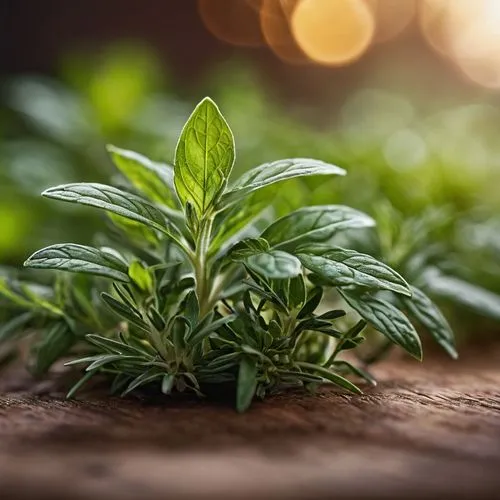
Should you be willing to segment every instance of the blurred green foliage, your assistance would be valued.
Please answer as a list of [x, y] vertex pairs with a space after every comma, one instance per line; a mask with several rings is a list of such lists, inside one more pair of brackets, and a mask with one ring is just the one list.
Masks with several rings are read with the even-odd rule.
[[[38, 196], [46, 186], [86, 179], [96, 182], [108, 181], [113, 169], [104, 147], [108, 143], [142, 152], [156, 160], [171, 162], [177, 136], [194, 103], [206, 94], [215, 97], [239, 140], [235, 170], [239, 173], [263, 162], [284, 157], [315, 156], [348, 169], [348, 177], [334, 182], [319, 178], [288, 182], [286, 188], [267, 192], [280, 214], [306, 204], [343, 203], [379, 217], [379, 255], [397, 268], [394, 257], [404, 244], [421, 256], [439, 248], [438, 270], [490, 291], [490, 303], [500, 304], [500, 263], [500, 199], [496, 191], [500, 183], [500, 141], [495, 137], [500, 108], [487, 102], [453, 105], [444, 109], [430, 100], [414, 99], [382, 89], [369, 88], [355, 89], [339, 110], [327, 102], [321, 110], [283, 103], [264, 86], [250, 65], [231, 61], [216, 68], [203, 80], [182, 89], [170, 81], [163, 66], [149, 50], [139, 45], [114, 45], [100, 54], [73, 54], [60, 63], [58, 80], [35, 76], [20, 76], [5, 83], [0, 115], [0, 264], [19, 265], [30, 251], [55, 241], [92, 242], [99, 225], [91, 211], [51, 204]], [[388, 230], [387, 223], [399, 229], [397, 238]], [[392, 208], [380, 211], [389, 201]], [[473, 290], [467, 289], [464, 296], [473, 295]], [[442, 221], [437, 226], [429, 219]]]

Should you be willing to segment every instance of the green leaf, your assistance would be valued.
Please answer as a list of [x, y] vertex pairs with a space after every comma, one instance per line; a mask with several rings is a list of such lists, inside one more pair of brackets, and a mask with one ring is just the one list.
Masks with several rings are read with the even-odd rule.
[[96, 183], [76, 183], [58, 186], [48, 189], [41, 194], [45, 197], [58, 200], [86, 205], [105, 210], [143, 224], [171, 236], [173, 232], [173, 226], [167, 222], [163, 213], [153, 205], [135, 195], [123, 191], [114, 187]]
[[278, 182], [298, 177], [317, 175], [345, 175], [346, 171], [339, 167], [318, 160], [302, 158], [280, 160], [263, 164], [248, 171], [235, 182], [229, 191], [224, 194], [222, 198], [222, 204], [227, 205], [244, 196], [256, 190]]
[[434, 268], [427, 271], [424, 276], [425, 287], [429, 295], [440, 298], [458, 305], [464, 306], [478, 314], [484, 316], [500, 321], [500, 296], [481, 287], [467, 282], [459, 278], [445, 275], [437, 269]]
[[123, 175], [129, 180], [131, 184], [145, 195], [149, 200], [163, 204], [175, 209], [177, 206], [173, 182], [173, 168], [169, 165], [154, 162], [142, 155], [135, 152], [108, 145], [107, 149], [114, 163]]
[[231, 130], [214, 102], [209, 98], [205, 98], [197, 106], [185, 125], [183, 129], [176, 148], [175, 157], [174, 178], [175, 188], [183, 206], [191, 201], [199, 218], [200, 218], [216, 203], [226, 185], [234, 163], [235, 155], [234, 139]]
[[341, 230], [373, 226], [375, 221], [367, 215], [349, 207], [338, 205], [326, 205], [301, 208], [279, 219], [268, 227], [261, 235], [273, 247], [292, 252], [300, 245], [307, 243], [321, 243], [329, 240]]
[[210, 250], [213, 254], [220, 249], [222, 245], [229, 246], [236, 238], [240, 240], [245, 237], [250, 237], [257, 236], [259, 232], [252, 223], [261, 215], [267, 204], [262, 199], [256, 202], [252, 200], [244, 200], [244, 203], [238, 203], [228, 211], [219, 213], [215, 221], [214, 236], [210, 246]]
[[377, 386], [377, 381], [370, 373], [363, 369], [355, 366], [348, 362], [343, 360], [338, 361], [334, 361], [331, 366], [340, 371], [344, 370], [364, 380], [369, 383], [373, 386]]
[[32, 268], [62, 270], [71, 272], [95, 275], [106, 277], [119, 281], [126, 282], [130, 281], [127, 272], [127, 264], [112, 253], [87, 246], [76, 244], [66, 243], [68, 244], [58, 244], [47, 247], [36, 252], [25, 261], [24, 266]]
[[249, 408], [255, 393], [257, 386], [257, 362], [255, 358], [247, 356], [244, 356], [240, 362], [237, 385], [237, 390], [236, 405], [238, 412], [244, 412]]
[[399, 345], [418, 360], [422, 360], [422, 346], [418, 335], [414, 327], [405, 315], [390, 303], [367, 295], [356, 296], [339, 288], [339, 292], [350, 306], [367, 322], [384, 335], [394, 343]]
[[139, 261], [135, 260], [129, 265], [128, 273], [131, 279], [142, 291], [147, 292], [151, 292], [154, 286], [153, 279], [150, 273], [146, 267]]
[[75, 337], [68, 325], [64, 322], [59, 322], [54, 324], [51, 328], [43, 332], [44, 336], [40, 342], [34, 346], [33, 353], [35, 358], [31, 371], [35, 376], [39, 376], [47, 372], [54, 362], [66, 354], [76, 341]]
[[271, 279], [283, 279], [297, 277], [301, 272], [301, 264], [299, 260], [291, 254], [278, 250], [271, 250], [266, 252], [255, 254], [247, 257], [244, 261], [248, 267], [258, 274]]
[[453, 332], [447, 321], [437, 306], [433, 303], [429, 297], [416, 287], [412, 287], [412, 298], [401, 298], [402, 303], [410, 315], [427, 329], [432, 336], [445, 350], [453, 359], [459, 358], [456, 349]]
[[111, 310], [120, 317], [131, 323], [144, 331], [149, 333], [149, 328], [141, 316], [138, 310], [134, 308], [119, 301], [104, 291], [101, 295], [102, 299]]
[[3, 342], [17, 338], [25, 333], [26, 328], [28, 323], [35, 317], [35, 314], [31, 312], [26, 312], [26, 313], [15, 316], [0, 326], [0, 342]]
[[355, 285], [375, 289], [388, 290], [411, 297], [411, 290], [405, 280], [395, 271], [388, 266], [368, 255], [351, 250], [335, 247], [320, 255], [308, 255], [301, 253], [296, 255], [304, 266], [328, 281], [334, 286], [338, 287]]
[[364, 393], [355, 385], [351, 382], [343, 377], [321, 366], [310, 363], [304, 362], [297, 362], [297, 365], [304, 369], [308, 372], [321, 375], [324, 379], [328, 380], [336, 385], [345, 389], [352, 393], [360, 395]]
[[231, 315], [226, 316], [210, 322], [208, 324], [200, 323], [201, 328], [194, 330], [187, 340], [191, 346], [194, 346], [221, 327], [230, 323], [235, 320], [236, 316], [231, 314]]
[[306, 317], [313, 313], [320, 303], [323, 296], [323, 289], [320, 287], [315, 287], [310, 290], [308, 294], [307, 301], [299, 312], [297, 316], [298, 320]]

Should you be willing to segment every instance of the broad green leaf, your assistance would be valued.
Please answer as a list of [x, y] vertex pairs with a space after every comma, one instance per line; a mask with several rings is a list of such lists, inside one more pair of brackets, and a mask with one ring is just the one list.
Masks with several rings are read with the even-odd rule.
[[101, 276], [124, 282], [129, 282], [126, 263], [111, 253], [91, 247], [75, 244], [58, 244], [47, 247], [36, 252], [24, 262], [25, 267], [44, 269], [52, 269], [78, 273], [88, 274]]
[[146, 292], [153, 290], [153, 280], [151, 275], [147, 268], [139, 261], [135, 260], [130, 265], [128, 270], [128, 274], [131, 279], [141, 290]]
[[247, 356], [244, 356], [240, 362], [237, 386], [237, 399], [236, 404], [238, 412], [243, 412], [247, 410], [251, 403], [257, 387], [257, 362], [255, 358]]
[[123, 191], [114, 187], [96, 183], [75, 183], [49, 188], [41, 194], [48, 198], [91, 206], [105, 210], [146, 225], [166, 234], [171, 235], [173, 227], [166, 220], [164, 215], [161, 211], [151, 204], [137, 196]]
[[283, 279], [297, 277], [301, 272], [301, 263], [296, 257], [286, 252], [279, 250], [270, 250], [265, 252], [254, 254], [244, 259], [245, 264], [256, 273], [271, 279]]
[[248, 171], [235, 182], [229, 191], [224, 194], [222, 198], [222, 204], [226, 205], [256, 190], [281, 181], [298, 177], [317, 175], [345, 175], [346, 171], [340, 167], [317, 160], [302, 158], [280, 160], [263, 164]]
[[406, 316], [394, 306], [387, 302], [367, 295], [357, 296], [339, 289], [339, 291], [346, 301], [364, 320], [394, 343], [399, 345], [418, 360], [422, 360], [422, 345], [416, 330]]
[[446, 319], [437, 306], [433, 303], [429, 297], [416, 287], [412, 287], [412, 298], [401, 298], [402, 303], [410, 315], [427, 329], [432, 336], [446, 351], [453, 359], [459, 358], [456, 350], [453, 332]]
[[125, 177], [129, 180], [131, 184], [145, 195], [149, 200], [163, 204], [173, 208], [177, 208], [176, 197], [173, 182], [173, 169], [170, 165], [157, 163], [138, 153], [108, 145], [107, 149], [115, 165]]
[[205, 98], [197, 106], [185, 125], [183, 129], [176, 148], [175, 158], [174, 177], [175, 188], [183, 206], [191, 201], [199, 218], [203, 216], [217, 201], [226, 185], [234, 163], [235, 155], [234, 139], [231, 130], [214, 102], [209, 98]]
[[347, 229], [373, 226], [375, 221], [367, 215], [349, 207], [338, 205], [326, 205], [301, 208], [279, 219], [268, 227], [261, 235], [273, 247], [292, 252], [301, 244], [321, 243], [330, 240], [337, 232]]
[[388, 266], [368, 255], [351, 250], [336, 247], [328, 250], [321, 255], [314, 255], [302, 253], [296, 255], [304, 266], [328, 281], [334, 286], [338, 287], [356, 285], [375, 289], [390, 290], [402, 295], [411, 296], [411, 292], [408, 284], [399, 274]]
[[431, 297], [437, 297], [458, 305], [462, 305], [480, 315], [489, 317], [495, 320], [500, 320], [500, 296], [481, 287], [467, 282], [459, 278], [445, 275], [438, 270], [433, 268], [426, 272], [424, 276], [425, 287]]
[[34, 363], [31, 367], [32, 373], [37, 376], [41, 375], [47, 372], [54, 362], [66, 354], [76, 341], [76, 338], [69, 327], [65, 322], [58, 322], [48, 329], [42, 332], [44, 336], [40, 342], [34, 346], [33, 352], [34, 356]]

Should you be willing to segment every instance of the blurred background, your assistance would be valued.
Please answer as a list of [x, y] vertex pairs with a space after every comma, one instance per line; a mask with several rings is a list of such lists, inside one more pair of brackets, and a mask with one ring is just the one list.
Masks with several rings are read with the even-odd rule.
[[279, 214], [303, 204], [343, 203], [365, 210], [380, 221], [375, 241], [358, 244], [416, 279], [425, 273], [427, 287], [451, 309], [456, 324], [463, 324], [464, 305], [469, 324], [497, 331], [500, 318], [500, 6], [499, 0], [167, 0], [130, 1], [4, 0], [0, 9], [0, 264], [17, 267], [32, 250], [61, 240], [88, 244], [104, 224], [94, 211], [43, 200], [38, 194], [46, 187], [67, 182], [85, 181], [108, 182], [115, 174], [104, 148], [106, 142], [138, 151], [157, 160], [172, 162], [176, 139], [193, 106], [205, 95], [213, 96], [228, 119], [237, 140], [237, 173], [266, 161], [295, 156], [315, 157], [347, 168], [347, 178], [290, 182], [271, 197]]

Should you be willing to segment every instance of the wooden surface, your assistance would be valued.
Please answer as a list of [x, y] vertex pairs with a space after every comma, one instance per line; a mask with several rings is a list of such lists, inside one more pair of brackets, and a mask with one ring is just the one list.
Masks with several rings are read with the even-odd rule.
[[27, 391], [25, 380], [12, 377], [0, 387], [0, 498], [65, 499], [113, 499], [200, 498], [204, 499], [269, 498], [409, 499], [418, 498], [500, 498], [500, 350], [487, 349], [488, 355], [472, 354], [455, 363], [439, 357], [420, 364], [410, 361], [387, 361], [375, 371], [383, 379], [376, 389], [367, 389], [365, 396], [350, 396], [325, 388], [316, 396], [298, 393], [282, 395], [254, 405], [248, 413], [239, 416], [227, 403], [210, 404], [193, 401], [150, 401], [91, 398], [81, 401], [66, 401], [47, 383], [31, 384]]

